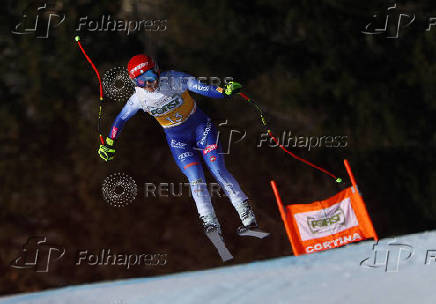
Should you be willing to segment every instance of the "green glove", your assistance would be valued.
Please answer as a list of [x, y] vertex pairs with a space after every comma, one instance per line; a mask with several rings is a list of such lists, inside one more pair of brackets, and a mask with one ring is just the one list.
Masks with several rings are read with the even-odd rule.
[[99, 156], [106, 162], [112, 160], [114, 157], [115, 152], [114, 145], [114, 140], [108, 137], [107, 136], [105, 145], [100, 145], [98, 151]]
[[225, 97], [229, 97], [233, 94], [238, 93], [242, 87], [242, 86], [240, 83], [231, 81], [224, 86], [224, 91], [223, 93]]

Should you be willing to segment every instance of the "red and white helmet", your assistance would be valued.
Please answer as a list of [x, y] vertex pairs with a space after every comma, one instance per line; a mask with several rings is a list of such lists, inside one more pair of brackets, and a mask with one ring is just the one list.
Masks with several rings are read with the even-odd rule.
[[128, 62], [127, 68], [129, 75], [130, 78], [133, 79], [141, 75], [150, 70], [153, 70], [158, 76], [160, 72], [157, 63], [150, 57], [144, 54], [134, 55]]

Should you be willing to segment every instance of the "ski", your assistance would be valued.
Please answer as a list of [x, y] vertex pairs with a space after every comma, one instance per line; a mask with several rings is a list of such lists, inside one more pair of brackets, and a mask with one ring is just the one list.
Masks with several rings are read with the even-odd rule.
[[229, 250], [227, 248], [218, 230], [215, 229], [209, 232], [206, 232], [206, 234], [209, 239], [213, 244], [217, 250], [223, 262], [233, 259], [233, 257]]
[[240, 226], [237, 230], [237, 234], [240, 236], [250, 236], [262, 239], [270, 235], [270, 233], [264, 231], [256, 227], [252, 227]]

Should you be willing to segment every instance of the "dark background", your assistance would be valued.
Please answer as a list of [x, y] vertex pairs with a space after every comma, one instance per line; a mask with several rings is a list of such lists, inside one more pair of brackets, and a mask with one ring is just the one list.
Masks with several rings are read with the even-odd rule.
[[[83, 1], [51, 2], [54, 12], [67, 15], [65, 22], [52, 30], [48, 39], [39, 39], [32, 35], [15, 35], [10, 32], [20, 20], [24, 11], [34, 15], [39, 2], [9, 1], [3, 5], [1, 42], [0, 167], [0, 292], [4, 294], [38, 290], [72, 284], [157, 275], [222, 266], [219, 256], [202, 232], [193, 200], [186, 195], [179, 197], [144, 198], [144, 183], [182, 183], [186, 181], [172, 159], [161, 128], [155, 120], [140, 112], [128, 122], [117, 144], [116, 159], [106, 165], [97, 155], [98, 141], [96, 127], [98, 104], [98, 83], [95, 75], [74, 41], [74, 36], [80, 34], [82, 43], [102, 74], [112, 67], [125, 66], [131, 56], [143, 51], [158, 58], [161, 69], [177, 69], [198, 76], [231, 76], [245, 86], [244, 91], [263, 107], [276, 135], [285, 130], [300, 136], [347, 136], [348, 144], [346, 148], [293, 148], [294, 152], [345, 178], [343, 159], [349, 160], [379, 236], [383, 237], [434, 229], [436, 224], [434, 153], [436, 136], [434, 125], [436, 103], [434, 99], [435, 76], [436, 29], [425, 31], [428, 17], [436, 17], [436, 7], [431, 0], [397, 2], [400, 12], [416, 15], [415, 23], [402, 30], [398, 39], [386, 38], [396, 33], [394, 27], [379, 35], [366, 35], [361, 32], [369, 22], [383, 23], [389, 2], [367, 0], [363, 2], [322, 0], [288, 1], [176, 1], [162, 3], [155, 1]], [[264, 240], [241, 238], [234, 233], [240, 219], [226, 198], [213, 197], [213, 202], [221, 222], [228, 247], [236, 258], [229, 265], [272, 258], [292, 254], [269, 183], [271, 179], [276, 180], [285, 202], [302, 203], [327, 198], [347, 185], [336, 185], [331, 178], [296, 161], [278, 149], [256, 147], [262, 127], [255, 109], [236, 96], [227, 101], [195, 97], [200, 107], [218, 123], [227, 120], [229, 126], [221, 129], [226, 135], [230, 128], [247, 131], [247, 138], [233, 146], [226, 165], [253, 200], [259, 223], [273, 235]], [[74, 266], [75, 252], [84, 248], [94, 252], [105, 248], [117, 253], [168, 253], [166, 266], [124, 268], [120, 266]], [[19, 255], [26, 240], [33, 235], [46, 236], [49, 242], [66, 248], [66, 257], [51, 266], [49, 273], [12, 269], [8, 264]], [[136, 33], [75, 31], [82, 16], [98, 20], [104, 14], [121, 20], [166, 19], [166, 31]], [[102, 199], [101, 186], [107, 175], [121, 171], [133, 177], [138, 185], [138, 197], [129, 207], [113, 208]], [[108, 100], [104, 110], [104, 135], [123, 103]]]

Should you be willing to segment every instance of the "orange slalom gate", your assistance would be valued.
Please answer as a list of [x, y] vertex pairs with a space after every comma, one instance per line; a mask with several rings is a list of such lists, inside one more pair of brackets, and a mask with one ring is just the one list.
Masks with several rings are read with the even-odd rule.
[[283, 205], [275, 182], [271, 180], [271, 185], [276, 198], [277, 204], [288, 236], [295, 256], [343, 246], [351, 242], [355, 242], [371, 238], [378, 240], [378, 237], [375, 231], [364, 202], [358, 191], [357, 185], [347, 160], [343, 161], [351, 181], [352, 186], [323, 201], [316, 201], [310, 204], [297, 204]]

